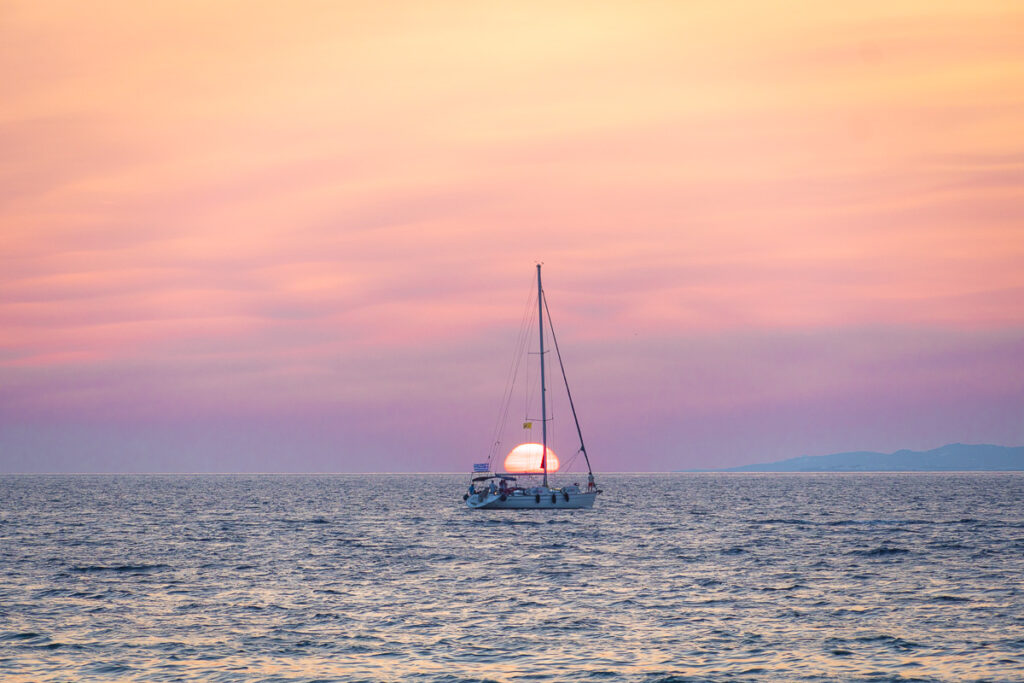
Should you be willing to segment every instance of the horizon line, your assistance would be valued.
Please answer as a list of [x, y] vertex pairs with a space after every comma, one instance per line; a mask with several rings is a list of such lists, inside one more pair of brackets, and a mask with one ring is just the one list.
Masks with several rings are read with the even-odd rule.
[[[7, 476], [223, 476], [250, 475], [277, 476], [323, 476], [346, 475], [468, 475], [479, 473], [428, 471], [405, 472], [401, 471], [356, 472], [352, 471], [292, 472], [258, 471], [177, 472], [173, 471], [149, 472], [125, 471], [123, 472], [0, 472], [0, 477]], [[646, 475], [671, 474], [714, 474], [737, 475], [768, 474], [779, 475], [836, 474], [840, 475], [855, 474], [916, 474], [995, 473], [1022, 473], [1024, 469], [971, 469], [947, 470], [943, 469], [889, 470], [816, 470], [794, 471], [752, 470], [737, 471], [733, 469], [690, 469], [686, 470], [628, 471], [612, 471], [597, 473], [603, 475], [642, 474]]]

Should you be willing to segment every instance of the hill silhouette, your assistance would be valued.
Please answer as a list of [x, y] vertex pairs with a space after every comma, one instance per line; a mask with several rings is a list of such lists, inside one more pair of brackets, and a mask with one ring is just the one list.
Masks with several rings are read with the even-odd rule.
[[804, 472], [941, 471], [1024, 471], [1024, 447], [1009, 447], [986, 444], [974, 445], [956, 443], [925, 451], [900, 450], [893, 453], [884, 453], [863, 451], [814, 456], [804, 456], [768, 463], [747, 465], [719, 470], [727, 472]]

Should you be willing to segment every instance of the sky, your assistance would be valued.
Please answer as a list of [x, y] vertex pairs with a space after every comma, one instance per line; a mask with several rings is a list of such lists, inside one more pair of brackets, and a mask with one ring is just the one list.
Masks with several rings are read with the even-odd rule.
[[7, 0], [0, 5], [0, 472], [468, 471], [490, 445], [519, 321], [538, 262], [543, 262], [546, 289], [590, 455], [597, 471], [654, 471], [722, 467], [840, 451], [926, 449], [952, 442], [1024, 445], [1024, 7], [1019, 2], [870, 0], [858, 3], [714, 1], [260, 2], [218, 0], [97, 3]]

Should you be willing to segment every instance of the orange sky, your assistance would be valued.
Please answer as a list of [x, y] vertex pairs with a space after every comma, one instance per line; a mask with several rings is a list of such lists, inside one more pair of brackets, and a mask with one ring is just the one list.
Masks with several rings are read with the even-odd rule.
[[[306, 2], [15, 3], [0, 6], [0, 415], [0, 470], [21, 468], [31, 452], [66, 457], [62, 434], [80, 434], [100, 451], [147, 452], [148, 436], [204, 425], [188, 448], [245, 450], [247, 423], [277, 424], [280, 444], [303, 431], [311, 469], [366, 469], [338, 443], [386, 454], [418, 448], [423, 459], [395, 460], [398, 469], [462, 469], [485, 440], [500, 397], [503, 365], [536, 260], [544, 260], [560, 333], [578, 351], [580, 383], [591, 393], [592, 427], [611, 451], [639, 442], [645, 468], [712, 466], [834, 450], [936, 446], [949, 439], [1024, 443], [1024, 378], [1019, 368], [1024, 331], [1024, 8], [1013, 2], [750, 3], [746, 2]], [[610, 421], [641, 422], [646, 441]], [[801, 434], [809, 409], [826, 411]], [[452, 435], [447, 414], [465, 416]], [[152, 467], [175, 468], [166, 453]], [[277, 463], [269, 449], [261, 468]]]

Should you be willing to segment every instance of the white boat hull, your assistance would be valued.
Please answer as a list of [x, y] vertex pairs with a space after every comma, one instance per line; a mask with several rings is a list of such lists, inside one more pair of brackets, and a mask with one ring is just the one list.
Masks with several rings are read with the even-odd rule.
[[503, 501], [501, 494], [479, 493], [469, 496], [466, 501], [467, 507], [474, 509], [577, 509], [592, 508], [597, 492], [564, 493], [559, 491], [554, 491], [544, 494], [506, 495]]

